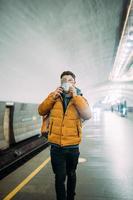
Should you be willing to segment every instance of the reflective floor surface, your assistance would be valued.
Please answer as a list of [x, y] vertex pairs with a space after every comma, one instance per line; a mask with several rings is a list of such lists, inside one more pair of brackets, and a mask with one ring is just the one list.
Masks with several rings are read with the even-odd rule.
[[[83, 125], [83, 138], [82, 142], [80, 146], [80, 155], [79, 162], [77, 170], [77, 179], [76, 196], [75, 200], [132, 200], [133, 198], [133, 129], [133, 114], [129, 113], [127, 117], [121, 117], [115, 113], [111, 112], [93, 113], [93, 118], [87, 122], [87, 120]], [[12, 198], [16, 200], [26, 200], [24, 199], [40, 200], [44, 199], [55, 200], [54, 179], [54, 174], [53, 174], [50, 161], [34, 176], [32, 177], [30, 181], [21, 188], [22, 189], [18, 188], [19, 184], [23, 182], [29, 175], [49, 157], [49, 148], [46, 149], [27, 162], [16, 170], [0, 181], [0, 199], [4, 199], [11, 192], [17, 187], [17, 191]]]

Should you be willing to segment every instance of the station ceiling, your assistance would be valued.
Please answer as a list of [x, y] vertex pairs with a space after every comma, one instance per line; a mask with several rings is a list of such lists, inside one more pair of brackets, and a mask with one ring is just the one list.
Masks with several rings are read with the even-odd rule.
[[107, 82], [112, 69], [120, 39], [129, 2], [128, 0], [55, 0], [51, 1], [47, 0], [0, 0], [0, 100], [4, 100], [24, 102], [33, 102], [37, 103], [43, 100], [48, 94], [50, 92], [56, 89], [60, 84], [60, 75], [63, 71], [70, 70], [74, 72], [77, 78], [77, 85], [89, 98], [89, 93], [88, 89]]

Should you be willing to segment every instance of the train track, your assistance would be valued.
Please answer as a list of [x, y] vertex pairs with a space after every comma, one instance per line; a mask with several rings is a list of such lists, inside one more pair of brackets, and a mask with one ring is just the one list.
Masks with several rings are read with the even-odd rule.
[[0, 179], [2, 179], [3, 178], [16, 169], [30, 159], [40, 152], [46, 148], [49, 144], [47, 140], [44, 136], [38, 137], [40, 136], [37, 136], [22, 142], [16, 145], [9, 148], [8, 150], [0, 152]]

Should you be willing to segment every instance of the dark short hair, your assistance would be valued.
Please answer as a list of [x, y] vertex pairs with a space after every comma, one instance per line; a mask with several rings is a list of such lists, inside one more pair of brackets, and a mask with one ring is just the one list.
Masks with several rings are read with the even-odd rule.
[[76, 77], [74, 73], [70, 71], [65, 71], [61, 74], [60, 78], [63, 79], [61, 78], [65, 75], [71, 75], [73, 77], [74, 81]]

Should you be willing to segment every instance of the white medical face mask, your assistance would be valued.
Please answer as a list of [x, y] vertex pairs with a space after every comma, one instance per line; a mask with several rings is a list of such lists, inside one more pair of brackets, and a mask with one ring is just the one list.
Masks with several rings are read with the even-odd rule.
[[72, 87], [72, 84], [68, 82], [65, 82], [61, 84], [62, 89], [63, 87], [64, 92], [68, 92], [70, 87], [71, 85]]

